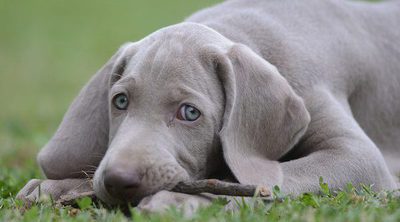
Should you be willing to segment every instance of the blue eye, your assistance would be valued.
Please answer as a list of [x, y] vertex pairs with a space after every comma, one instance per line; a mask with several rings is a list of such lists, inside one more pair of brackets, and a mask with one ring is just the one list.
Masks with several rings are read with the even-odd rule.
[[176, 118], [180, 120], [187, 121], [193, 121], [197, 120], [200, 116], [201, 114], [199, 110], [192, 106], [187, 104], [183, 104], [179, 109], [176, 115]]
[[121, 110], [126, 110], [129, 104], [127, 95], [123, 93], [118, 93], [120, 94], [115, 95], [112, 100], [113, 105], [118, 109]]

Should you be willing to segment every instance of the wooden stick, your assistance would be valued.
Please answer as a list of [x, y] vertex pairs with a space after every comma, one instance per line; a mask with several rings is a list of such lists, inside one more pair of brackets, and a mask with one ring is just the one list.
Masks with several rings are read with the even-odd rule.
[[270, 191], [266, 186], [247, 185], [222, 181], [215, 179], [208, 179], [204, 180], [200, 180], [187, 182], [180, 182], [171, 190], [177, 192], [190, 194], [209, 193], [218, 195], [235, 196], [244, 196], [251, 197], [255, 196], [264, 197], [268, 197], [272, 195]]
[[76, 200], [86, 197], [88, 197], [92, 199], [92, 200], [96, 200], [95, 192], [93, 191], [87, 191], [89, 192], [85, 192], [76, 194], [62, 195], [56, 202], [56, 206], [74, 205], [76, 202]]
[[[172, 191], [181, 193], [192, 194], [209, 193], [217, 195], [236, 196], [240, 196], [251, 197], [255, 196], [262, 197], [271, 197], [271, 192], [266, 186], [248, 185], [241, 184], [222, 181], [215, 179], [206, 179], [204, 180], [191, 181], [185, 182], [181, 182], [176, 185], [172, 190]], [[94, 191], [90, 191], [78, 194], [63, 195], [56, 203], [59, 205], [73, 205], [77, 199], [88, 197], [96, 199]]]

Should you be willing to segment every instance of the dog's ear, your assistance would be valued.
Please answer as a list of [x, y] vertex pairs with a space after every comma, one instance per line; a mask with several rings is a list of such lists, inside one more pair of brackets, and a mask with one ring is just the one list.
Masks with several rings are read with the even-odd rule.
[[[224, 52], [220, 51], [214, 58], [214, 68], [222, 83], [225, 95], [225, 109], [220, 137], [226, 162], [239, 182], [247, 184], [263, 184], [272, 186], [282, 180], [282, 173], [278, 172], [277, 161], [295, 145], [306, 130], [310, 120], [310, 116], [302, 100], [294, 91], [287, 81], [274, 66], [259, 56], [246, 46], [239, 44], [233, 44]], [[267, 180], [274, 177], [273, 181]]]
[[134, 43], [127, 43], [120, 48], [112, 57], [89, 81], [80, 92], [70, 106], [63, 119], [58, 129], [55, 133], [52, 138], [41, 151], [38, 156], [38, 162], [47, 178], [52, 179], [60, 179], [78, 177], [84, 176], [84, 171], [93, 172], [101, 160], [108, 146], [109, 127], [108, 98], [110, 83], [114, 78], [118, 78], [122, 74], [126, 60], [133, 53]]

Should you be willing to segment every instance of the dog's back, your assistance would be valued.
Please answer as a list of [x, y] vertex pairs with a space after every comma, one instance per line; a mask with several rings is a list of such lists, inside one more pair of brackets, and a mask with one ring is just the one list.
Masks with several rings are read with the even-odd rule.
[[279, 69], [299, 95], [304, 95], [311, 92], [310, 88], [325, 87], [332, 92], [337, 98], [352, 114], [367, 134], [377, 145], [381, 150], [391, 168], [400, 171], [400, 42], [400, 1], [391, 1], [380, 3], [355, 2], [331, 0], [309, 0], [306, 5], [303, 1], [281, 0], [260, 1], [236, 0], [226, 2], [215, 7], [198, 12], [187, 20], [202, 23], [213, 28], [232, 40], [246, 44]]

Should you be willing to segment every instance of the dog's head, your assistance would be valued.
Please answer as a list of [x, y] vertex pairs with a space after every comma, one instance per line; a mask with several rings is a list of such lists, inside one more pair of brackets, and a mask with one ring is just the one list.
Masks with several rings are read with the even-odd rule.
[[171, 189], [180, 181], [204, 178], [211, 174], [218, 166], [221, 161], [218, 133], [221, 127], [224, 105], [223, 90], [216, 75], [210, 75], [211, 70], [205, 63], [200, 52], [205, 41], [199, 41], [201, 33], [190, 25], [168, 27], [153, 34], [139, 42], [123, 46], [120, 57], [115, 63], [110, 80], [109, 101], [109, 117], [110, 121], [109, 140], [109, 147], [97, 171], [94, 181], [97, 194], [105, 200], [112, 202], [116, 200], [138, 200], [143, 197], [163, 189]]
[[162, 29], [138, 42], [124, 45], [114, 58], [112, 71], [108, 73], [101, 72], [97, 75], [106, 75], [109, 79], [108, 85], [97, 85], [108, 92], [109, 97], [102, 108], [109, 111], [109, 122], [103, 125], [109, 127], [109, 146], [95, 174], [94, 187], [97, 195], [106, 202], [115, 203], [126, 201], [136, 202], [142, 198], [163, 189], [171, 189], [180, 181], [208, 178], [225, 163], [240, 183], [268, 183], [262, 175], [275, 175], [265, 163], [271, 160], [277, 160], [294, 145], [305, 131], [310, 118], [302, 100], [279, 73], [275, 67], [263, 59], [246, 46], [232, 42], [215, 31], [205, 26], [192, 23], [183, 23]]

